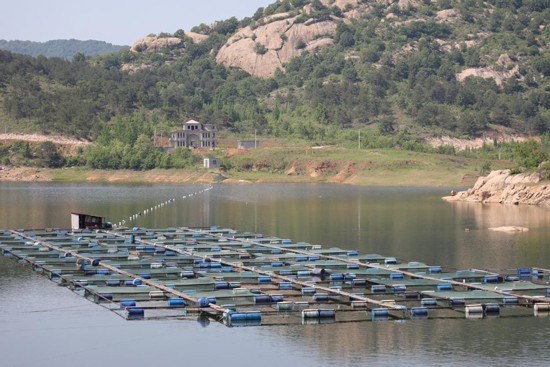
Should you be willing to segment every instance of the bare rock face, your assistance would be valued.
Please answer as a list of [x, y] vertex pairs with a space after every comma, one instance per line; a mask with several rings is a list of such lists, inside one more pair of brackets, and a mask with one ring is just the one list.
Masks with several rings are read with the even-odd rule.
[[502, 85], [503, 81], [519, 72], [519, 67], [517, 64], [516, 67], [509, 71], [496, 71], [493, 67], [473, 68], [466, 69], [461, 72], [456, 76], [458, 81], [462, 81], [469, 76], [473, 76], [485, 78], [493, 78], [498, 86]]
[[[253, 75], [268, 78], [273, 76], [277, 68], [284, 70], [283, 64], [287, 62], [293, 57], [300, 55], [305, 50], [317, 53], [324, 46], [333, 44], [332, 39], [325, 36], [334, 34], [336, 30], [336, 23], [330, 20], [314, 23], [309, 22], [296, 24], [293, 23], [295, 17], [287, 19], [274, 21], [268, 24], [252, 29], [248, 26], [236, 33], [219, 51], [216, 58], [216, 62], [221, 63], [229, 67], [238, 67]], [[255, 52], [256, 43], [263, 45], [266, 51], [262, 55]], [[300, 47], [304, 42], [306, 47]]]
[[132, 46], [130, 50], [134, 52], [156, 52], [161, 51], [166, 48], [170, 50], [178, 48], [184, 48], [185, 44], [183, 40], [179, 38], [175, 37], [165, 37], [161, 38], [154, 36], [156, 37], [147, 37], [138, 39]]
[[488, 176], [479, 178], [473, 188], [460, 192], [453, 196], [444, 197], [443, 199], [449, 201], [460, 201], [467, 202], [488, 203], [540, 205], [550, 205], [550, 187], [546, 184], [541, 182], [541, 177], [539, 173], [511, 175], [509, 170], [497, 170], [491, 172]]
[[186, 36], [190, 37], [193, 41], [194, 43], [198, 43], [202, 42], [208, 38], [209, 36], [193, 32], [187, 31], [185, 32], [185, 36]]

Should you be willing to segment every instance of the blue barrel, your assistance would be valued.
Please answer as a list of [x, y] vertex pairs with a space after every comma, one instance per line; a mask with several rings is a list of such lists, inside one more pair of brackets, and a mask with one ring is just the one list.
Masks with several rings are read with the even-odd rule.
[[371, 292], [373, 293], [377, 293], [386, 292], [386, 286], [382, 285], [375, 285], [371, 286]]
[[390, 279], [403, 279], [404, 277], [405, 276], [401, 273], [391, 273], [390, 275]]
[[425, 307], [412, 307], [411, 310], [411, 316], [428, 316], [428, 309]]
[[442, 272], [442, 268], [440, 266], [437, 266], [433, 267], [429, 267], [429, 272], [432, 273], [440, 273]]
[[229, 283], [227, 282], [215, 282], [215, 289], [229, 289]]
[[121, 308], [122, 309], [126, 307], [135, 307], [136, 305], [136, 301], [134, 300], [125, 300], [120, 302]]
[[388, 317], [389, 315], [389, 310], [386, 308], [375, 308], [371, 310], [371, 314], [373, 318], [376, 317]]
[[348, 251], [347, 254], [347, 256], [357, 256], [359, 255], [358, 251], [352, 250], [353, 251]]
[[280, 282], [279, 285], [279, 289], [292, 289], [292, 283], [290, 282]]
[[92, 264], [90, 265], [94, 266], [98, 266], [100, 263], [100, 259], [93, 259], [92, 262]]
[[437, 286], [437, 290], [440, 291], [452, 291], [453, 287], [452, 288], [452, 284], [442, 283], [444, 284], [438, 284]]
[[210, 264], [210, 268], [214, 269], [215, 268], [220, 269], [222, 268], [222, 264], [220, 263], [214, 262]]
[[144, 309], [136, 308], [129, 308], [128, 310], [127, 308], [128, 316], [133, 317], [143, 317], [144, 315]]
[[316, 293], [316, 292], [315, 288], [307, 287], [305, 287], [301, 289], [302, 296], [303, 295], [312, 295]]
[[359, 269], [359, 265], [357, 264], [347, 264], [347, 269]]
[[241, 287], [241, 283], [239, 282], [229, 282], [229, 288], [239, 288]]
[[506, 305], [513, 304], [517, 304], [519, 303], [519, 299], [516, 297], [504, 297], [502, 300], [502, 302]]
[[259, 276], [258, 278], [258, 282], [271, 282], [272, 278], [269, 276]]
[[367, 283], [366, 279], [358, 279], [356, 278], [352, 280], [352, 286], [366, 286]]
[[334, 274], [330, 274], [330, 280], [335, 280], [337, 281], [342, 280], [344, 279], [344, 275], [340, 273], [336, 273]]
[[424, 306], [437, 306], [437, 300], [433, 298], [423, 298], [421, 301], [421, 305]]
[[485, 276], [484, 278], [484, 282], [487, 283], [495, 283], [499, 281], [499, 277], [497, 276]]
[[110, 280], [106, 281], [106, 286], [120, 286], [120, 281], [118, 280]]
[[246, 320], [261, 320], [261, 312], [259, 311], [250, 311], [246, 312]]
[[407, 291], [406, 290], [406, 286], [402, 284], [397, 284], [392, 287], [392, 291], [395, 293], [399, 293]]
[[314, 301], [320, 302], [325, 301], [329, 301], [329, 297], [328, 293], [315, 293], [313, 297]]
[[294, 273], [290, 270], [283, 270], [279, 271], [279, 274], [284, 276], [288, 276], [293, 274]]
[[135, 242], [135, 235], [131, 234], [130, 236], [129, 234], [129, 238], [128, 242], [131, 244], [134, 244]]
[[134, 286], [136, 285], [132, 282], [134, 281], [125, 281], [124, 284], [126, 286]]
[[246, 318], [246, 313], [242, 312], [236, 313], [238, 312], [234, 312], [234, 313], [229, 314], [229, 317], [231, 321], [244, 321]]
[[276, 262], [272, 262], [271, 265], [273, 267], [279, 267], [283, 266], [283, 262], [278, 261]]
[[212, 247], [211, 250], [213, 252], [220, 252], [221, 250], [221, 248], [217, 247]]
[[277, 310], [281, 311], [285, 311], [292, 310], [293, 306], [292, 302], [281, 302], [277, 303]]
[[108, 300], [112, 300], [113, 298], [113, 294], [111, 293], [99, 293], [98, 301], [100, 302], [104, 302]]
[[386, 258], [385, 260], [385, 264], [396, 264], [397, 262], [396, 258]]
[[495, 303], [488, 303], [484, 305], [484, 309], [485, 313], [498, 313], [500, 312], [500, 308], [499, 304]]
[[255, 304], [260, 303], [269, 303], [271, 300], [269, 295], [258, 295], [254, 296], [254, 302]]
[[138, 276], [145, 279], [151, 279], [151, 274], [147, 273], [141, 273], [136, 275]]
[[97, 272], [95, 273], [103, 275], [108, 275], [109, 273], [109, 271], [107, 270], [97, 270]]
[[319, 309], [319, 318], [334, 318], [335, 316], [335, 310], [333, 309]]
[[297, 256], [295, 260], [299, 262], [302, 261], [307, 261], [307, 257], [305, 257], [299, 256], [298, 258]]
[[277, 249], [273, 249], [272, 251], [271, 249], [271, 254], [282, 254], [282, 250]]
[[403, 293], [403, 297], [407, 299], [417, 299], [419, 295], [417, 292], [413, 291], [406, 291]]
[[281, 243], [284, 244], [292, 244], [292, 240], [286, 239], [287, 240], [282, 240]]
[[284, 296], [281, 294], [271, 294], [270, 297], [270, 301], [274, 303], [281, 302], [285, 301], [284, 300]]
[[304, 309], [306, 310], [302, 310], [302, 317], [305, 318], [319, 318], [319, 310], [317, 309]]
[[168, 306], [171, 307], [183, 307], [185, 306], [185, 302], [183, 299], [179, 298], [172, 298], [168, 300]]
[[217, 230], [220, 228], [217, 226], [212, 226], [211, 225], [210, 230]]
[[233, 270], [233, 267], [229, 267], [225, 266], [227, 267], [222, 267], [221, 270], [223, 272], [233, 272], [234, 268]]
[[310, 272], [311, 271], [298, 271], [297, 274], [298, 277], [309, 277], [311, 275]]
[[312, 256], [307, 259], [310, 261], [315, 261], [320, 260], [320, 257], [318, 256]]
[[142, 285], [142, 280], [138, 278], [135, 278], [132, 282], [132, 284], [136, 286], [141, 285]]
[[449, 300], [450, 305], [455, 306], [461, 305], [465, 305], [465, 301], [464, 298], [458, 297], [451, 297], [450, 302]]
[[200, 307], [208, 307], [209, 303], [210, 303], [208, 298], [204, 297], [203, 298], [199, 298], [197, 301], [197, 306]]
[[521, 269], [517, 269], [517, 274], [520, 275], [529, 274], [531, 273], [531, 269], [527, 268], [519, 268]]

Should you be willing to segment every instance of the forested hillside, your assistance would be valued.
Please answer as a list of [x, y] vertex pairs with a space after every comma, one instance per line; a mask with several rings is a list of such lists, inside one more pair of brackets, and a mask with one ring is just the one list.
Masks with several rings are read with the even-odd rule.
[[128, 48], [128, 46], [123, 46], [115, 45], [101, 41], [90, 40], [84, 41], [72, 39], [68, 40], [53, 40], [45, 42], [39, 42], [16, 40], [6, 41], [8, 40], [0, 40], [0, 49], [6, 50], [11, 52], [29, 55], [35, 57], [42, 55], [48, 57], [57, 57], [65, 59], [71, 59], [75, 53], [80, 52], [87, 56], [93, 57], [117, 52]]
[[[490, 128], [540, 135], [548, 131], [550, 118], [550, 54], [548, 50], [550, 39], [550, 0], [477, 0], [401, 1], [389, 5], [385, 2], [357, 0], [284, 0], [260, 9], [251, 17], [240, 20], [232, 18], [209, 26], [202, 24], [191, 30], [209, 37], [196, 42], [182, 30], [172, 34], [162, 33], [155, 38], [174, 38], [182, 40], [176, 46], [152, 50], [144, 43], [114, 54], [99, 56], [90, 62], [79, 56], [70, 62], [59, 58], [31, 57], [0, 50], [0, 83], [4, 118], [15, 126], [31, 126], [36, 130], [53, 131], [87, 138], [122, 139], [113, 126], [136, 126], [147, 134], [154, 127], [169, 130], [190, 117], [236, 133], [250, 133], [257, 129], [259, 133], [279, 137], [295, 137], [321, 143], [335, 143], [356, 140], [356, 128], [364, 128], [364, 147], [390, 146], [417, 149], [423, 135], [475, 136]], [[246, 72], [246, 62], [239, 68], [231, 57], [221, 58], [221, 54], [244, 40], [252, 52], [239, 48], [242, 57], [260, 65], [276, 52], [294, 50], [296, 55], [275, 69], [271, 77], [254, 71]], [[299, 33], [304, 28], [325, 30], [323, 34]]]

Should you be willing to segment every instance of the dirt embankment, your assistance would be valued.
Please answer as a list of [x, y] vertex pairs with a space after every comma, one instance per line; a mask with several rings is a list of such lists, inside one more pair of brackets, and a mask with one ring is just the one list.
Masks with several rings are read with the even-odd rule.
[[494, 203], [522, 205], [550, 205], [550, 186], [547, 181], [542, 181], [542, 177], [539, 173], [525, 174], [511, 174], [511, 170], [498, 170], [491, 172], [488, 176], [479, 178], [473, 188], [444, 197], [443, 199], [449, 201], [477, 202], [478, 203]]
[[74, 138], [58, 135], [54, 135], [14, 133], [0, 133], [0, 142], [23, 141], [28, 141], [31, 145], [35, 145], [43, 142], [50, 141], [57, 145], [61, 149], [64, 154], [76, 154], [78, 147], [83, 147], [87, 145], [91, 144], [91, 142]]
[[37, 168], [23, 167], [4, 167], [0, 166], [0, 181], [20, 181], [24, 182], [43, 181], [51, 181], [49, 175], [44, 174], [41, 169]]

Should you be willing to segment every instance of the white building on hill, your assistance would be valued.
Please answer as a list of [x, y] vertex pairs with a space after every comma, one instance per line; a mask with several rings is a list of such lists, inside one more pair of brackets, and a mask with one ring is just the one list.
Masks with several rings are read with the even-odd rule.
[[210, 124], [202, 124], [194, 120], [190, 120], [184, 124], [182, 130], [176, 130], [171, 132], [169, 142], [170, 148], [187, 147], [191, 149], [213, 149], [217, 147], [217, 132], [215, 126]]

